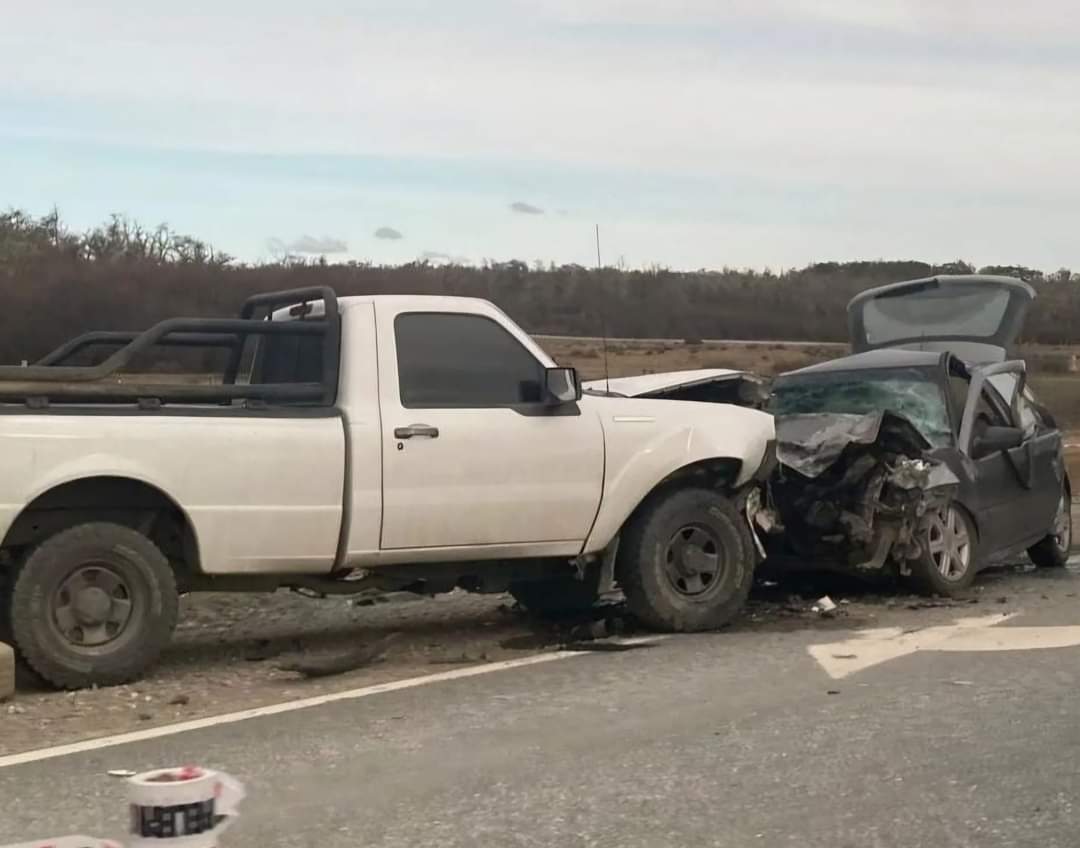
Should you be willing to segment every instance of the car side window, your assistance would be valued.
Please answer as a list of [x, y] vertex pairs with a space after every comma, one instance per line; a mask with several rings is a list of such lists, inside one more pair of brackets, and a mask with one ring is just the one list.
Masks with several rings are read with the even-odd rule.
[[1036, 407], [1036, 401], [1029, 388], [1025, 387], [1018, 400], [1018, 406], [1020, 418], [1020, 425], [1024, 430], [1026, 435], [1033, 434], [1046, 423]]
[[949, 396], [954, 426], [958, 432], [971, 383], [967, 376], [953, 373], [949, 375]]
[[[974, 424], [976, 430], [989, 426], [1010, 426], [1010, 414], [1007, 407], [988, 385], [984, 385], [976, 404]], [[952, 373], [949, 377], [950, 398], [954, 413], [954, 426], [959, 427], [964, 413], [971, 381], [967, 375]]]
[[1010, 426], [1009, 416], [999, 399], [993, 396], [989, 388], [984, 387], [977, 402], [975, 420], [977, 426]]
[[452, 313], [402, 313], [395, 320], [395, 327], [400, 397], [404, 408], [487, 408], [540, 402], [545, 368], [516, 338], [496, 322], [483, 316]]

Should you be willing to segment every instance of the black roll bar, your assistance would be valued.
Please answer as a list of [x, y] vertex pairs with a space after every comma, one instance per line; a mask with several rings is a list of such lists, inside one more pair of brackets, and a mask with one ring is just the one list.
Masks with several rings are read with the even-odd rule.
[[[328, 287], [314, 287], [258, 294], [244, 302], [240, 318], [174, 318], [165, 320], [140, 333], [116, 331], [88, 332], [58, 347], [31, 366], [0, 365], [0, 399], [71, 400], [129, 401], [154, 398], [164, 401], [210, 403], [246, 399], [265, 401], [314, 401], [331, 406], [336, 398], [340, 349], [340, 318], [337, 295]], [[236, 384], [236, 376], [245, 342], [251, 336], [322, 336], [322, 383], [274, 383]], [[230, 348], [229, 360], [222, 384], [197, 385], [142, 381], [135, 383], [120, 382], [115, 376], [138, 355], [155, 346]], [[83, 349], [96, 343], [121, 347], [97, 365], [77, 366], [59, 364]], [[302, 320], [270, 321], [275, 308], [297, 305], [304, 307], [316, 299], [324, 305], [323, 315], [306, 318], [313, 310], [307, 309]], [[268, 310], [264, 317], [254, 317], [261, 308]]]
[[[136, 332], [116, 331], [92, 331], [70, 340], [40, 359], [34, 364], [39, 366], [57, 365], [70, 358], [85, 348], [97, 346], [120, 346], [135, 340], [140, 334]], [[178, 333], [159, 339], [158, 346], [205, 348], [230, 347], [236, 344], [239, 337], [233, 334], [188, 333]]]

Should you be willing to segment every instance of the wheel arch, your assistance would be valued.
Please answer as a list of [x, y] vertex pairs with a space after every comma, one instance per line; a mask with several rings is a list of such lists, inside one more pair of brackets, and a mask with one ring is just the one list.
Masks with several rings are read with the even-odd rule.
[[587, 551], [606, 548], [640, 512], [654, 500], [675, 489], [692, 485], [697, 485], [703, 488], [714, 488], [726, 491], [732, 491], [743, 470], [744, 460], [738, 457], [709, 457], [688, 462], [651, 482], [631, 500], [623, 503], [617, 516], [613, 508], [606, 511], [602, 508], [587, 544]]
[[159, 547], [179, 574], [196, 573], [201, 569], [198, 535], [190, 516], [176, 500], [156, 485], [133, 476], [121, 474], [76, 477], [53, 485], [40, 492], [25, 505], [5, 532], [0, 548], [9, 551], [26, 549], [68, 527], [91, 521], [109, 521], [129, 527], [143, 534]]

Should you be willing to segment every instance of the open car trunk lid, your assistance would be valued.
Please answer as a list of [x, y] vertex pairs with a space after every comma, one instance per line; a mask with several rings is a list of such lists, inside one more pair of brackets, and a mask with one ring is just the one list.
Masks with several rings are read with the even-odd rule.
[[1019, 336], [1027, 310], [1036, 293], [1031, 286], [1017, 278], [982, 275], [942, 275], [934, 277], [891, 284], [862, 292], [851, 300], [848, 306], [850, 340], [853, 353], [888, 347], [895, 347], [937, 351], [946, 350], [969, 362], [982, 363], [1004, 361], [1007, 350]]

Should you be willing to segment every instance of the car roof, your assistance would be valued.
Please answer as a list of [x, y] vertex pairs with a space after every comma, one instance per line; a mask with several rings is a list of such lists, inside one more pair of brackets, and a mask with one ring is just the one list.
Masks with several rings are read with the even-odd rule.
[[939, 351], [925, 351], [897, 348], [880, 348], [827, 361], [783, 374], [781, 378], [797, 375], [903, 367], [925, 367], [937, 365], [943, 354]]

